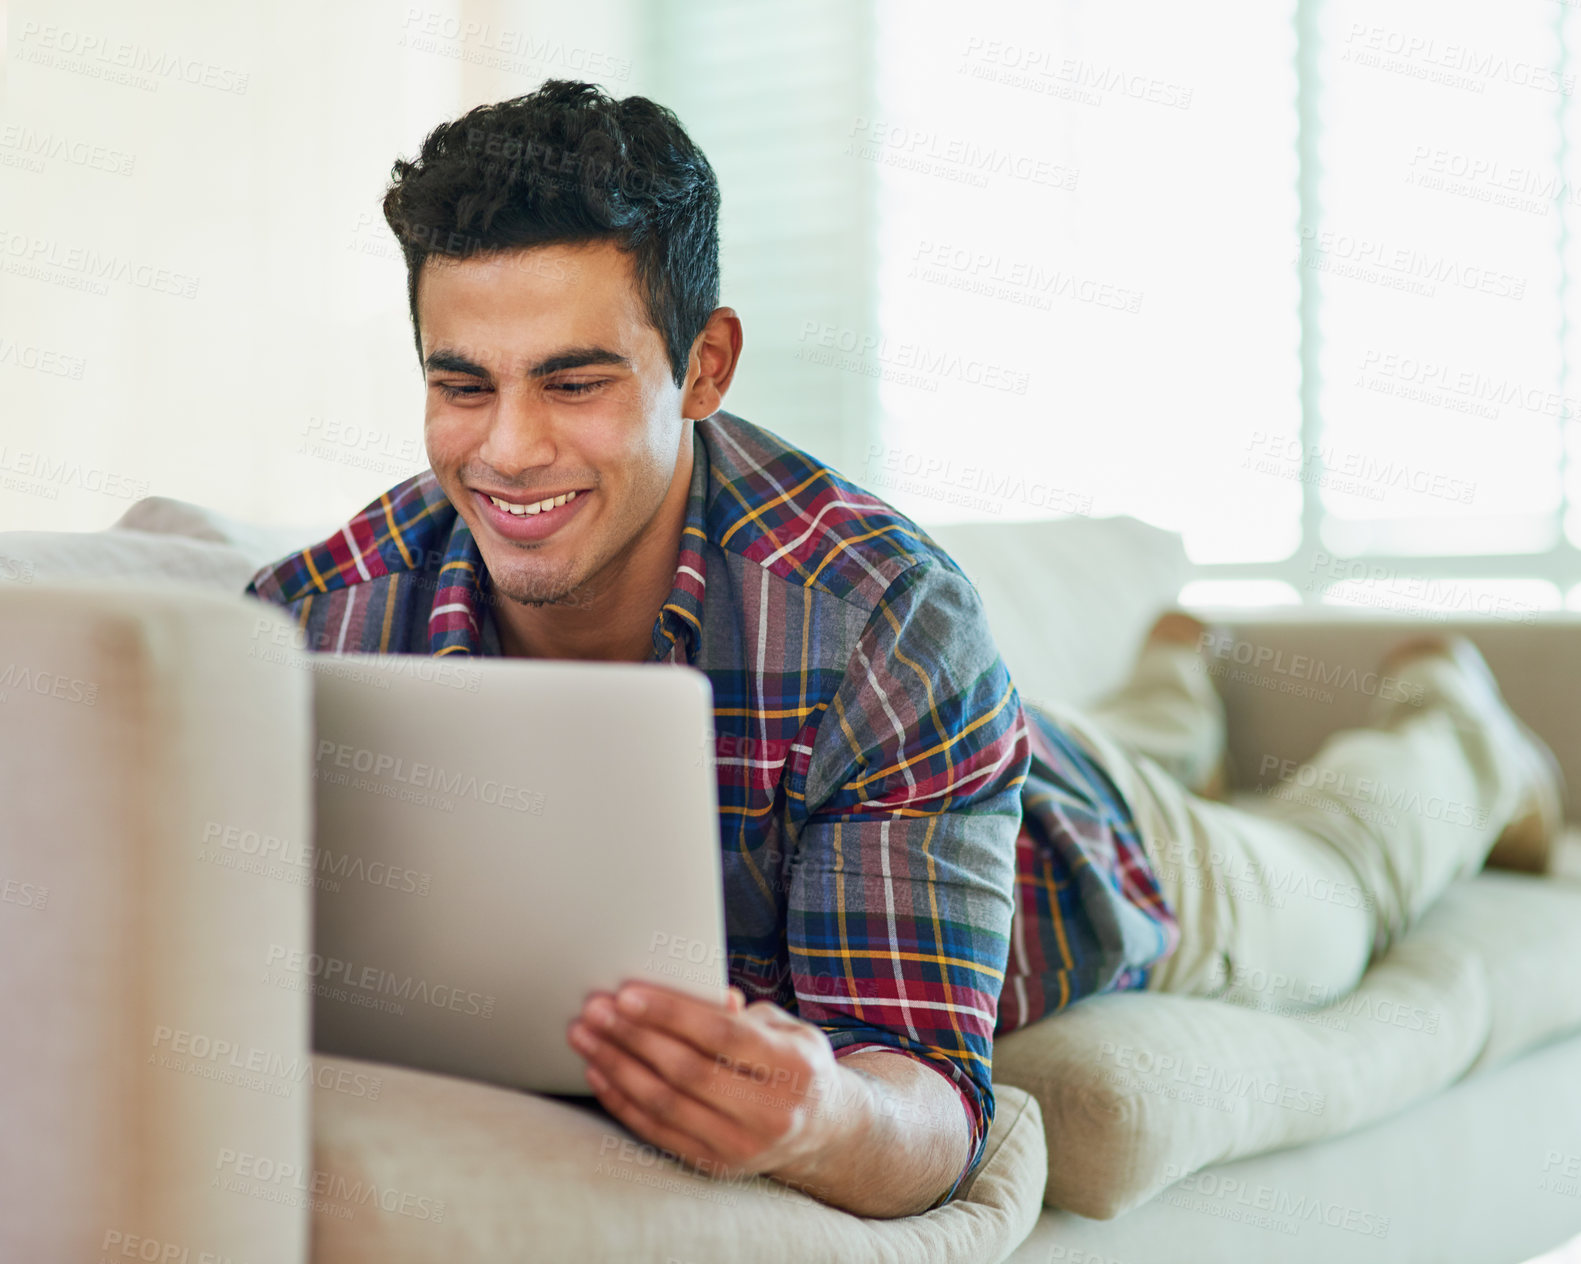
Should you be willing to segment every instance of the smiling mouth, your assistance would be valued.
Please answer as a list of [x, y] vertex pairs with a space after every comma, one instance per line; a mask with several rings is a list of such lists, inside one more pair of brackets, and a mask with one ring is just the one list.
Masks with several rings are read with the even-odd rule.
[[579, 493], [576, 490], [538, 501], [527, 503], [508, 501], [490, 494], [484, 494], [497, 508], [516, 516], [535, 516], [541, 513], [550, 512], [576, 498]]

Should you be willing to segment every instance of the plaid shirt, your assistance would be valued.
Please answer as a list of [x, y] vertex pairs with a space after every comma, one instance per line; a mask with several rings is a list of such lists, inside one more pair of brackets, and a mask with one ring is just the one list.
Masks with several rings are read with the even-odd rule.
[[[960, 1093], [972, 1124], [971, 1170], [992, 1117], [991, 1039], [1097, 991], [1143, 984], [1147, 967], [1174, 947], [1175, 930], [1118, 791], [1048, 716], [1024, 710], [987, 627], [976, 590], [949, 557], [911, 520], [769, 432], [724, 412], [695, 424], [692, 479], [673, 588], [652, 629], [653, 662], [694, 665], [712, 682], [729, 979], [751, 999], [770, 999], [824, 1030], [838, 1056], [880, 1047], [914, 1057], [948, 1077]], [[427, 470], [380, 497], [330, 538], [259, 572], [246, 591], [292, 610], [312, 651], [499, 655], [486, 569], [469, 528]]]

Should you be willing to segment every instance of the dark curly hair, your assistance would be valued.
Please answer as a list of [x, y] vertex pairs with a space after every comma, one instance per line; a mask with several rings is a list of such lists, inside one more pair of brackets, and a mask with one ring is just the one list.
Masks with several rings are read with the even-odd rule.
[[610, 240], [633, 256], [650, 323], [664, 336], [675, 384], [684, 386], [691, 345], [719, 301], [718, 224], [719, 193], [713, 169], [671, 111], [639, 95], [616, 100], [589, 83], [550, 79], [530, 94], [479, 107], [431, 131], [415, 162], [396, 160], [382, 205], [385, 218], [401, 245], [408, 269], [409, 304], [420, 361], [422, 354], [417, 308], [417, 282], [425, 262], [435, 254], [455, 259], [534, 246]]

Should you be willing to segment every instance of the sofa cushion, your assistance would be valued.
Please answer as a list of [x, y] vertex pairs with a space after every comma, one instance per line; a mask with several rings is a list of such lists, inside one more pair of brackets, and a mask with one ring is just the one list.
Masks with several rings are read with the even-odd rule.
[[149, 496], [133, 504], [111, 528], [199, 540], [225, 545], [246, 555], [258, 568], [327, 537], [341, 526], [351, 511], [315, 526], [267, 526], [236, 519], [204, 506], [168, 497]]
[[1125, 517], [1098, 519], [1071, 517], [1052, 521], [963, 523], [927, 527], [930, 535], [950, 554], [979, 590], [996, 643], [1024, 700], [1082, 705], [1124, 682], [1144, 634], [1159, 611], [1175, 604], [1190, 569], [1180, 535]]
[[164, 497], [148, 497], [131, 506], [110, 529], [90, 532], [0, 532], [0, 584], [110, 582], [140, 585], [159, 580], [239, 594], [255, 572], [268, 563], [326, 535], [333, 527], [265, 527], [242, 523], [196, 505]]
[[1301, 1016], [1255, 1011], [1204, 998], [1153, 993], [1119, 993], [1096, 997], [995, 1042], [994, 1081], [1024, 1088], [1039, 1099], [1050, 1143], [1047, 1203], [1091, 1217], [1115, 1217], [1199, 1168], [1347, 1132], [1387, 1116], [1481, 1068], [1581, 1022], [1581, 900], [1581, 885], [1560, 879], [1486, 873], [1454, 885], [1414, 930], [1370, 969], [1355, 992], [1333, 1005]]
[[1581, 1029], [1581, 881], [1562, 877], [1538, 878], [1523, 874], [1489, 870], [1471, 882], [1456, 884], [1440, 900], [1433, 913], [1456, 927], [1479, 958], [1487, 975], [1491, 1027], [1487, 1040], [1468, 1073], [1481, 1072], [1558, 1035]]
[[256, 569], [250, 557], [233, 547], [214, 542], [114, 528], [96, 532], [0, 532], [0, 584], [61, 583], [117, 583], [137, 586], [160, 580], [239, 595]]
[[1032, 1228], [1040, 1209], [1045, 1170], [1043, 1132], [1036, 1102], [1014, 1088], [1001, 1091], [982, 1163], [948, 1205], [920, 1215], [892, 1220], [859, 1219], [764, 1178], [729, 1183], [699, 1175], [637, 1140], [588, 1100], [550, 1098], [414, 1070], [319, 1056], [315, 1078], [322, 1086], [347, 1074], [380, 1079], [379, 1099], [319, 1089], [314, 1122], [313, 1257], [315, 1264], [431, 1264], [436, 1261], [566, 1260], [584, 1264], [679, 1261], [689, 1264], [844, 1264], [904, 1260], [909, 1264], [994, 1264], [1008, 1256]]
[[1472, 952], [1447, 937], [1423, 935], [1418, 928], [1369, 971], [1358, 990], [1334, 1005], [1301, 1019], [1192, 996], [1129, 992], [1101, 995], [995, 1042], [994, 1081], [1030, 1091], [1041, 1103], [1049, 1141], [1049, 1176], [1045, 1202], [1089, 1217], [1110, 1218], [1144, 1202], [1177, 1179], [1204, 1166], [1341, 1133], [1393, 1112], [1454, 1082], [1478, 1055], [1487, 1034], [1489, 1006], [1484, 975]]
[[1581, 1200], [1577, 1194], [1581, 1157], [1581, 1043], [1581, 1034], [1551, 1043], [1452, 1087], [1394, 1117], [1342, 1137], [1215, 1166], [1188, 1176], [1117, 1220], [1096, 1220], [1048, 1209], [1008, 1264], [1512, 1264], [1516, 1262], [1577, 1264], [1581, 1251], [1549, 1251], [1581, 1232]]

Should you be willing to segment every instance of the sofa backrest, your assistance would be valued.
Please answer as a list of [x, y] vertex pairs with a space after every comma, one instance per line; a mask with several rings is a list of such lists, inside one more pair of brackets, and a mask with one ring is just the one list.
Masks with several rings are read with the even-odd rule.
[[[925, 528], [971, 578], [981, 594], [996, 641], [1024, 698], [1030, 701], [1086, 702], [1121, 682], [1154, 615], [1174, 601], [1187, 576], [1188, 565], [1180, 537], [1132, 518], [1069, 518], [1045, 521], [950, 524]], [[333, 532], [336, 522], [292, 528], [242, 523], [203, 507], [162, 497], [149, 497], [133, 505], [113, 527], [99, 532], [0, 533], [0, 583], [120, 579], [133, 583], [159, 578], [238, 594], [258, 567]]]
[[1190, 569], [1180, 535], [1128, 517], [1099, 518], [1071, 517], [1047, 521], [960, 523], [926, 528], [975, 584], [983, 600], [996, 642], [1026, 702], [1062, 702], [1078, 705], [1091, 701], [1125, 681], [1143, 638], [1157, 614], [1175, 603]]

